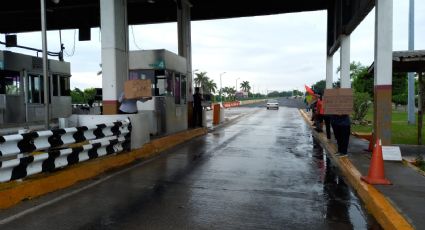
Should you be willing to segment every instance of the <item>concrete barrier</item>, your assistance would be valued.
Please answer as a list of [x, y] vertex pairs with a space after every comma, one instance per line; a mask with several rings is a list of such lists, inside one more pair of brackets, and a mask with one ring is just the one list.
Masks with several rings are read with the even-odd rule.
[[163, 151], [184, 142], [207, 133], [206, 127], [181, 132], [168, 136], [154, 140], [146, 144], [142, 147], [123, 154], [114, 155], [114, 154], [77, 164], [72, 165], [62, 170], [51, 173], [42, 173], [29, 178], [23, 181], [13, 181], [0, 184], [0, 209], [8, 208], [15, 205], [25, 199], [30, 199], [36, 197], [61, 189], [68, 187], [80, 181], [92, 178], [102, 173], [131, 163], [136, 160], [149, 158], [159, 154]]
[[[24, 178], [28, 176], [43, 172], [49, 172], [67, 166], [108, 154], [116, 153], [130, 148], [130, 136], [131, 124], [128, 118], [124, 120], [94, 125], [82, 126], [71, 128], [41, 131], [5, 136], [1, 137], [0, 150], [0, 182], [4, 182]], [[86, 141], [92, 141], [97, 140], [91, 143], [83, 143]], [[74, 146], [70, 146], [66, 144], [74, 144]]]

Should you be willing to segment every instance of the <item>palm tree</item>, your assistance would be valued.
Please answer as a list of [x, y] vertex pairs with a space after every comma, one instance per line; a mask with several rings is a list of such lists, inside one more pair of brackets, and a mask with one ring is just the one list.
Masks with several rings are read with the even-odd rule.
[[229, 87], [226, 87], [222, 88], [222, 93], [224, 97], [229, 97], [230, 95], [230, 88]]
[[202, 85], [204, 92], [213, 94], [214, 93], [216, 92], [217, 86], [215, 82], [211, 78], [211, 80], [207, 78], [208, 79], [204, 79], [206, 80]]
[[230, 96], [234, 97], [233, 98], [233, 100], [236, 100], [236, 92], [237, 92], [236, 88], [233, 87], [229, 89], [229, 92]]
[[248, 92], [248, 94], [251, 88], [248, 81], [242, 81], [244, 82], [240, 83], [240, 86], [244, 92]]
[[196, 87], [202, 87], [207, 79], [208, 79], [207, 72], [201, 72], [199, 73], [195, 73], [196, 76], [194, 80], [195, 86]]

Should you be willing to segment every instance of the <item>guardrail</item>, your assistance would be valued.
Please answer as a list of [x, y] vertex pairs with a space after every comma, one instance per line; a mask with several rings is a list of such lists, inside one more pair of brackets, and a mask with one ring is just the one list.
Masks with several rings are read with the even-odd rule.
[[50, 172], [60, 168], [80, 162], [110, 154], [116, 153], [130, 149], [131, 124], [129, 119], [126, 120], [102, 124], [61, 129], [50, 130], [3, 136], [0, 136], [0, 182], [18, 179], [41, 172]]

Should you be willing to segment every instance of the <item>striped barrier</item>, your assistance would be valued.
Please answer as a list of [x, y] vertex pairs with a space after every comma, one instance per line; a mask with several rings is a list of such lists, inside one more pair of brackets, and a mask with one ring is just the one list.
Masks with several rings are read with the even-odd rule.
[[223, 103], [223, 107], [228, 108], [232, 107], [236, 107], [240, 106], [240, 102], [238, 101], [235, 101], [231, 102], [225, 102]]
[[28, 133], [3, 136], [0, 136], [0, 157], [5, 156], [12, 156], [21, 153], [27, 153], [44, 149], [57, 147], [63, 145], [82, 142], [88, 140], [92, 140], [110, 136], [126, 135], [130, 133], [131, 126], [130, 125], [130, 121], [128, 120], [90, 126], [85, 126], [53, 130], [32, 132]]
[[[123, 151], [124, 150], [130, 150], [130, 140], [131, 124], [128, 118], [127, 120], [104, 124], [46, 131], [34, 132], [0, 137], [0, 182], [19, 179], [42, 172], [50, 172], [66, 166], [76, 164], [80, 162]], [[80, 146], [72, 147], [64, 146], [67, 144], [77, 144], [88, 140], [88, 144], [84, 144]], [[42, 150], [45, 152], [33, 152]]]

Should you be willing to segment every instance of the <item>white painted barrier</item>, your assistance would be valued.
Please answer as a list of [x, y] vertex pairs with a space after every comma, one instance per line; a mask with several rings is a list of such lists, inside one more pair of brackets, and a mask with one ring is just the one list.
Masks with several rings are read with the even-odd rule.
[[[131, 129], [132, 125], [127, 117], [125, 120], [99, 124], [60, 129], [25, 133], [13, 135], [0, 136], [0, 182], [19, 179], [42, 172], [48, 172], [70, 165], [96, 158], [106, 155], [120, 152], [124, 150], [129, 150], [131, 142]], [[89, 143], [74, 147], [68, 147], [67, 144], [80, 143], [86, 141]]]

